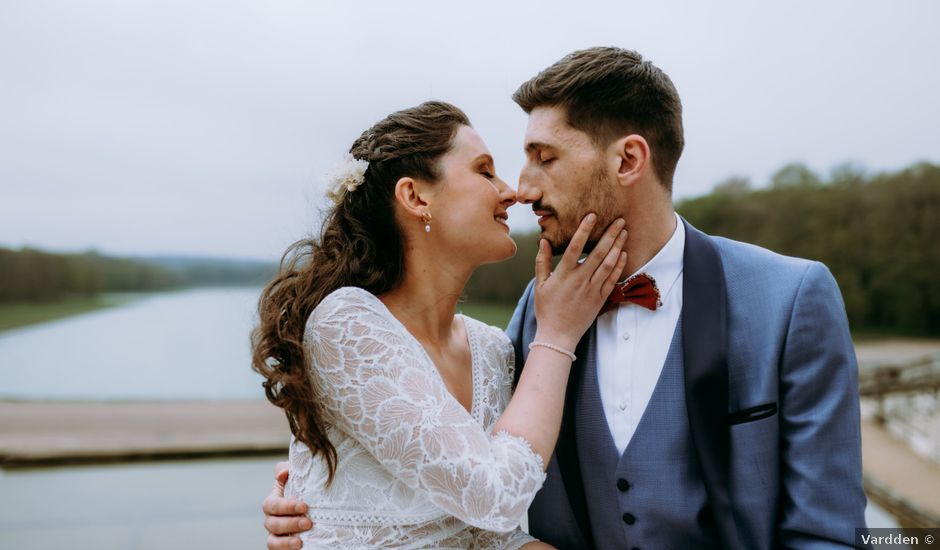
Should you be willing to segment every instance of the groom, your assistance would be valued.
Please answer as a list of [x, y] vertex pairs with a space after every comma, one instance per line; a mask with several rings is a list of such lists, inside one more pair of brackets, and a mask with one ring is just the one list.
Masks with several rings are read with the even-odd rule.
[[[584, 214], [596, 211], [600, 228], [623, 216], [630, 234], [624, 285], [579, 344], [569, 385], [560, 437], [544, 485], [529, 510], [529, 532], [560, 549], [789, 548], [855, 547], [855, 528], [864, 528], [865, 497], [862, 489], [857, 371], [842, 300], [834, 279], [822, 264], [778, 255], [757, 247], [703, 234], [674, 213], [671, 196], [672, 178], [684, 144], [680, 101], [671, 80], [636, 52], [614, 48], [593, 48], [572, 53], [521, 86], [512, 98], [530, 115], [525, 140], [526, 162], [520, 176], [517, 200], [533, 205], [543, 235], [558, 253], [564, 250]], [[524, 365], [536, 325], [531, 283], [518, 305], [507, 331], [516, 349], [516, 365]], [[265, 503], [271, 533], [296, 532], [298, 519], [273, 516], [292, 503], [274, 496]], [[287, 547], [287, 537], [270, 537], [269, 548]]]
[[[864, 526], [865, 497], [862, 489], [857, 369], [840, 292], [828, 270], [819, 263], [776, 255], [764, 249], [703, 234], [674, 214], [671, 197], [672, 178], [684, 143], [679, 96], [666, 74], [634, 52], [613, 48], [596, 48], [572, 53], [520, 87], [513, 98], [529, 115], [525, 144], [527, 160], [520, 177], [517, 200], [532, 204], [543, 233], [558, 253], [565, 248], [581, 216], [590, 211], [598, 212], [598, 228], [622, 215], [629, 231], [627, 275], [643, 272], [651, 281], [626, 292], [631, 297], [601, 315], [580, 343], [569, 386], [560, 437], [544, 486], [529, 509], [530, 533], [560, 548], [824, 548], [854, 546], [855, 530]], [[517, 365], [523, 365], [535, 330], [532, 285], [521, 299], [507, 330], [516, 347]]]

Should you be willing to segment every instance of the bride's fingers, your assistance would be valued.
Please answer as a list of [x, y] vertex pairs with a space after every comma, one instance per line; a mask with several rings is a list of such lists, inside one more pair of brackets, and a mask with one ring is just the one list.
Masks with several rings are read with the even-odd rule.
[[535, 272], [537, 285], [544, 282], [549, 278], [551, 271], [551, 248], [547, 240], [543, 238], [539, 240], [539, 247], [535, 264]]
[[268, 533], [277, 537], [284, 537], [293, 535], [308, 530], [312, 527], [312, 522], [304, 516], [297, 517], [293, 516], [288, 517], [270, 516], [265, 519], [264, 526]]
[[283, 497], [283, 487], [278, 488], [276, 484], [270, 495], [262, 502], [262, 511], [267, 516], [288, 516], [301, 515], [307, 513], [307, 505], [303, 501], [288, 499]]
[[578, 261], [596, 223], [597, 215], [593, 213], [589, 213], [582, 221], [575, 233], [572, 237], [557, 267], [560, 270], [568, 270], [573, 269], [578, 265]]
[[[615, 245], [626, 222], [621, 218], [617, 218], [607, 227], [595, 246], [593, 251], [587, 256], [581, 265], [588, 273], [593, 274], [605, 259]], [[610, 265], [614, 265], [617, 257], [614, 253], [613, 260]]]
[[611, 294], [623, 270], [626, 266], [627, 254], [624, 250], [619, 253], [618, 261], [616, 265], [602, 285], [600, 291], [600, 296], [605, 299]]
[[302, 541], [297, 537], [269, 535], [266, 542], [268, 550], [294, 550], [302, 547]]
[[278, 496], [284, 497], [284, 488], [288, 479], [289, 475], [289, 471], [286, 466], [288, 463], [279, 463], [279, 465], [284, 464], [286, 468], [279, 470], [277, 470], [275, 476], [275, 481], [274, 485], [275, 489], [279, 489]]
[[600, 286], [615, 271], [614, 275], [619, 277], [619, 272], [616, 272], [616, 265], [619, 260], [620, 254], [625, 244], [628, 234], [627, 230], [620, 230], [607, 252], [599, 266], [593, 272], [590, 279], [590, 284]]

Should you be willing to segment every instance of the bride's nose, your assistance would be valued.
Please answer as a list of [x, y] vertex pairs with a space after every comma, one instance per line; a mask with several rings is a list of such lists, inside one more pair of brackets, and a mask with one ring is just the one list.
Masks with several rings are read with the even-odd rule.
[[504, 205], [508, 207], [516, 203], [516, 191], [508, 185], [502, 179], [498, 179], [498, 185], [497, 187], [499, 191], [500, 204]]

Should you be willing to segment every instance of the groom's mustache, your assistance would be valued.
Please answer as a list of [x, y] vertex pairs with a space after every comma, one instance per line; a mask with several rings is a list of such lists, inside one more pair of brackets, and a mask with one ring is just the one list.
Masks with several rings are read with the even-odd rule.
[[537, 201], [532, 204], [532, 208], [533, 212], [545, 212], [553, 216], [557, 217], [557, 211], [553, 208], [542, 203]]

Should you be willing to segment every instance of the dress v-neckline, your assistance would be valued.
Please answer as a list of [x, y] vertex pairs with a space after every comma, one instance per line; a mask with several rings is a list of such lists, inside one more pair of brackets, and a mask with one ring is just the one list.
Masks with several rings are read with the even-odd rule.
[[377, 296], [370, 294], [381, 304], [388, 315], [408, 336], [419, 349], [436, 377], [443, 386], [446, 393], [459, 405], [462, 410], [466, 411], [476, 420], [482, 424], [482, 418], [479, 417], [478, 404], [480, 400], [478, 388], [479, 384], [477, 342], [477, 336], [475, 332], [475, 328], [471, 329], [472, 323], [468, 322], [468, 318], [461, 313], [455, 313], [455, 317], [459, 316], [464, 326], [471, 360], [471, 382], [472, 386], [471, 399], [471, 405], [469, 412], [455, 395], [451, 393], [438, 368], [423, 345], [391, 311], [385, 303]]

